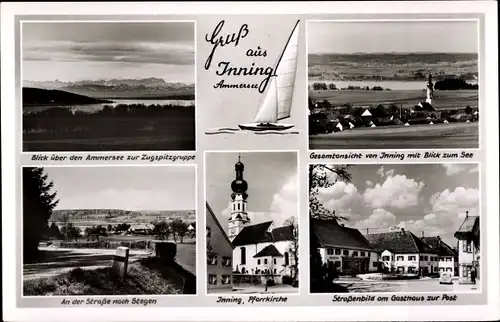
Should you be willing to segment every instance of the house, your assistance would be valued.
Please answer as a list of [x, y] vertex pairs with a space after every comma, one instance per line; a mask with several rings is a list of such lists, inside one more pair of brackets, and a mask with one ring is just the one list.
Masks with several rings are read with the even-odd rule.
[[295, 266], [293, 252], [293, 241], [296, 237], [296, 232], [293, 226], [276, 227], [272, 221], [268, 221], [263, 223], [245, 226], [232, 242], [235, 248], [233, 254], [234, 261], [233, 266], [234, 271], [241, 274], [262, 275], [261, 281], [270, 278], [274, 279], [276, 283], [282, 283], [282, 277], [286, 275], [290, 276], [294, 275]]
[[476, 268], [477, 278], [479, 278], [480, 268], [480, 221], [479, 216], [469, 216], [467, 211], [465, 219], [460, 228], [456, 231], [454, 235], [458, 240], [458, 255], [459, 283], [471, 283], [471, 270], [473, 266]]
[[401, 228], [401, 230], [392, 232], [371, 234], [367, 234], [366, 237], [370, 244], [379, 254], [379, 264], [382, 270], [390, 272], [407, 273], [418, 273], [422, 275], [428, 275], [432, 273], [438, 273], [438, 256], [437, 251], [433, 249], [413, 234]]
[[206, 207], [206, 228], [207, 262], [207, 286], [208, 292], [232, 292], [233, 287], [232, 264], [232, 256], [234, 247], [207, 202]]
[[345, 227], [334, 220], [311, 219], [310, 223], [311, 227], [320, 246], [319, 250], [323, 263], [330, 268], [334, 267], [339, 273], [346, 274], [355, 274], [366, 273], [378, 270], [378, 255], [365, 237], [357, 229]]
[[438, 266], [439, 272], [450, 272], [454, 277], [458, 272], [458, 255], [453, 248], [441, 240], [440, 236], [436, 236], [434, 237], [422, 237], [421, 240], [432, 248], [437, 251], [439, 261]]

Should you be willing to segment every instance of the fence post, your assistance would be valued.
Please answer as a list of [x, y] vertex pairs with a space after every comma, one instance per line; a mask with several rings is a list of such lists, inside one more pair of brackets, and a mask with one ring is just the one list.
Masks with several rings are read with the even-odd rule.
[[112, 272], [114, 275], [120, 278], [124, 278], [126, 276], [127, 272], [129, 256], [129, 248], [125, 247], [118, 247], [115, 254], [113, 259]]

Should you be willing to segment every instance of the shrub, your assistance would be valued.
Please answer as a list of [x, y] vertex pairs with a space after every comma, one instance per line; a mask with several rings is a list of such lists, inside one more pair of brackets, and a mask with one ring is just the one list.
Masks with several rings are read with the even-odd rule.
[[275, 285], [275, 281], [272, 279], [268, 279], [266, 282], [266, 286], [273, 286]]
[[294, 280], [290, 277], [292, 276], [286, 275], [285, 274], [282, 278], [282, 283], [287, 285], [291, 285], [293, 281]]

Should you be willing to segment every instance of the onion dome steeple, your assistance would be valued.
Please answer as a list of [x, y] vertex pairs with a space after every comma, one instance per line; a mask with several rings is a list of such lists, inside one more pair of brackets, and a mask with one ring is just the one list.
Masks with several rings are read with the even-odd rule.
[[248, 188], [248, 184], [243, 178], [244, 165], [241, 161], [241, 157], [239, 155], [238, 160], [238, 161], [235, 165], [235, 169], [236, 175], [235, 180], [233, 180], [231, 184], [231, 188], [233, 192], [232, 197], [234, 199], [235, 194], [242, 194], [244, 199], [248, 198], [246, 192]]

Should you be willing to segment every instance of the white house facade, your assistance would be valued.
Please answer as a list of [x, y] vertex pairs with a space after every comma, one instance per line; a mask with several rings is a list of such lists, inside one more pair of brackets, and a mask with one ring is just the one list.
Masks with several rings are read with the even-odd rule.
[[455, 232], [455, 236], [458, 240], [458, 257], [459, 283], [468, 283], [472, 282], [472, 277], [471, 272], [474, 267], [476, 274], [476, 278], [480, 278], [480, 233], [479, 216], [468, 216], [468, 213], [464, 221], [457, 232]]
[[441, 239], [438, 235], [434, 237], [422, 237], [421, 239], [428, 245], [438, 252], [438, 273], [449, 272], [454, 276], [458, 274], [457, 268], [458, 266], [458, 255], [455, 250], [443, 241]]

